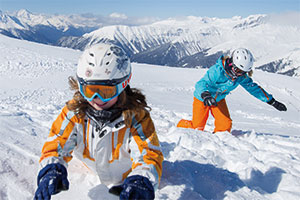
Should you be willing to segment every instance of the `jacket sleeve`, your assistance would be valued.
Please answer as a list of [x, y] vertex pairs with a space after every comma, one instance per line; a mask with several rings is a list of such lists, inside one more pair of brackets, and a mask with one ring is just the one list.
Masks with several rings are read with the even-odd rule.
[[147, 177], [152, 183], [155, 189], [157, 189], [162, 173], [162, 168], [163, 156], [159, 142], [158, 137], [156, 133], [155, 128], [149, 113], [145, 110], [142, 110], [139, 114], [134, 116], [131, 123], [132, 125], [130, 131], [134, 140], [130, 144], [131, 157], [133, 162], [132, 168], [132, 172], [127, 176], [135, 175], [139, 175]]
[[264, 89], [260, 87], [257, 83], [253, 82], [252, 78], [246, 75], [246, 76], [240, 83], [240, 85], [250, 93], [250, 94], [264, 102], [268, 102], [269, 101], [273, 98], [271, 94], [267, 93]]
[[217, 64], [209, 68], [205, 75], [196, 83], [195, 87], [194, 96], [198, 99], [202, 101], [204, 100], [201, 98], [201, 94], [205, 91], [209, 91], [212, 95], [213, 97], [215, 94], [217, 89], [216, 87], [216, 83], [219, 78], [220, 74], [220, 72], [218, 69]]
[[74, 112], [68, 110], [66, 106], [65, 106], [57, 118], [53, 123], [49, 134], [47, 139], [42, 149], [42, 154], [40, 160], [40, 164], [42, 168], [51, 163], [61, 163], [67, 167], [67, 162], [69, 162], [72, 158], [71, 154], [76, 145], [77, 138], [76, 137], [76, 133], [74, 127], [77, 120], [78, 120], [74, 113]]

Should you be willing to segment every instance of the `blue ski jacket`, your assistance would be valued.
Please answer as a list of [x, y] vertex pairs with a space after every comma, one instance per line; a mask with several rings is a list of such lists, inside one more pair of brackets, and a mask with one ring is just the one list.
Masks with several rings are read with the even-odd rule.
[[225, 70], [225, 59], [223, 55], [217, 60], [215, 65], [211, 66], [206, 73], [203, 78], [198, 81], [195, 86], [194, 96], [201, 101], [204, 101], [201, 97], [201, 93], [205, 91], [209, 91], [216, 100], [218, 102], [223, 99], [233, 90], [239, 85], [240, 85], [244, 88], [252, 95], [264, 102], [270, 101], [273, 97], [257, 84], [253, 82], [252, 78], [247, 75], [241, 76], [233, 80]]

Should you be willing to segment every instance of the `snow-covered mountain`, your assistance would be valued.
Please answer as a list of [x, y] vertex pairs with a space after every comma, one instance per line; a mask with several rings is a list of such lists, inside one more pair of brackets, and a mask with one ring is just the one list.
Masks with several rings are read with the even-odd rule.
[[98, 23], [97, 24], [96, 20], [90, 17], [85, 17], [81, 15], [72, 15], [68, 16], [58, 15], [51, 15], [33, 14], [27, 10], [23, 9], [16, 12], [10, 14], [6, 13], [0, 11], [0, 33], [12, 37], [41, 43], [50, 44], [56, 44], [59, 39], [65, 36], [81, 36], [86, 33], [90, 32], [100, 27], [102, 25]]
[[[112, 18], [100, 19], [92, 15], [77, 15], [65, 16], [59, 15], [49, 16], [33, 14], [25, 10], [21, 10], [12, 15], [5, 14], [0, 12], [0, 33], [10, 36], [23, 39], [77, 49], [83, 50], [88, 45], [100, 42], [113, 41], [124, 48], [134, 62], [190, 68], [198, 67], [203, 68], [207, 68], [214, 64], [217, 58], [223, 53], [227, 54], [232, 50], [239, 47], [246, 47], [252, 51], [256, 60], [256, 68], [270, 72], [300, 77], [300, 57], [298, 56], [300, 52], [300, 25], [299, 23], [300, 13], [295, 13], [287, 18], [284, 14], [275, 16], [271, 15], [253, 15], [243, 18], [238, 16], [230, 18], [220, 18], [198, 17], [191, 16], [179, 18], [171, 18], [144, 25], [110, 25], [103, 22], [111, 20]], [[93, 29], [98, 26], [102, 28], [89, 32]], [[291, 21], [297, 21], [292, 24]]]
[[113, 26], [103, 27], [95, 31], [86, 34], [81, 37], [68, 39], [62, 38], [59, 43], [60, 45], [77, 49], [83, 49], [88, 45], [100, 42], [113, 40], [124, 48], [131, 57], [132, 61], [143, 63], [173, 66], [184, 67], [208, 67], [215, 63], [215, 60], [223, 53], [229, 52], [233, 49], [240, 47], [245, 47], [250, 49], [253, 53], [257, 61], [256, 67], [267, 71], [294, 76], [300, 76], [300, 61], [299, 56], [300, 39], [300, 25], [277, 24], [272, 21], [271, 16], [263, 15], [254, 15], [246, 18], [236, 17], [226, 19], [188, 16], [180, 19], [169, 19], [157, 22], [149, 25], [139, 26]]
[[[165, 67], [133, 63], [133, 75], [130, 86], [140, 88], [146, 96], [149, 104], [152, 108], [151, 115], [154, 121], [165, 159], [163, 163], [163, 173], [160, 185], [156, 193], [156, 199], [176, 200], [213, 199], [236, 200], [244, 199], [275, 200], [291, 200], [300, 199], [300, 145], [300, 93], [299, 89], [300, 79], [256, 70], [253, 77], [265, 90], [273, 94], [276, 99], [286, 104], [288, 112], [279, 112], [271, 106], [256, 99], [239, 87], [226, 98], [233, 122], [233, 129], [232, 134], [225, 132], [210, 134], [214, 127], [214, 120], [210, 117], [204, 131], [176, 128], [177, 123], [181, 118], [191, 119], [194, 84], [204, 75], [207, 69], [191, 69], [171, 67]], [[81, 53], [80, 51], [19, 40], [0, 35], [0, 196], [0, 200], [27, 200], [32, 199], [36, 188], [36, 177], [38, 173], [38, 162], [42, 146], [46, 139], [51, 125], [68, 99], [72, 98], [72, 93], [67, 84], [67, 77], [75, 74], [77, 61]], [[96, 200], [100, 199], [117, 200], [118, 198], [108, 193], [108, 188], [99, 182], [97, 175], [93, 173], [74, 157], [68, 168], [68, 178], [70, 182], [70, 190], [53, 196], [53, 200], [77, 199], [82, 200]]]

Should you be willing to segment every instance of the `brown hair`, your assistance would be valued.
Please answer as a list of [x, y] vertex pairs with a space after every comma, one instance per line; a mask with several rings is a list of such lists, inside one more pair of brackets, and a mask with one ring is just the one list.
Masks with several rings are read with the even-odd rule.
[[253, 73], [253, 70], [252, 70], [248, 72], [247, 73], [249, 77], [252, 77]]
[[[122, 109], [126, 124], [129, 125], [129, 119], [130, 121], [132, 115], [141, 113], [139, 112], [142, 111], [150, 111], [151, 109], [147, 104], [145, 95], [140, 90], [136, 88], [132, 88], [128, 85], [123, 92], [119, 95], [117, 103], [112, 107], [117, 108], [118, 108]], [[69, 110], [74, 112], [79, 118], [83, 118], [85, 116], [85, 112], [89, 104], [86, 99], [82, 96], [79, 90], [78, 83], [76, 79], [74, 77], [70, 76], [68, 79], [68, 84], [69, 82], [70, 89], [75, 91], [74, 96], [73, 94], [73, 99], [66, 102], [67, 107]]]

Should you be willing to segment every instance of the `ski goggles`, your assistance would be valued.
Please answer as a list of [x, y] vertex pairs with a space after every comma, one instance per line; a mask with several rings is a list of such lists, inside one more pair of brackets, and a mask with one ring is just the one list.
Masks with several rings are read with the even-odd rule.
[[103, 102], [107, 102], [118, 96], [126, 87], [129, 83], [130, 82], [131, 74], [130, 75], [126, 77], [123, 81], [116, 85], [109, 85], [103, 84], [103, 81], [90, 81], [86, 82], [82, 79], [77, 77], [79, 82], [79, 86], [80, 92], [86, 100], [91, 101], [96, 97], [100, 98]]

